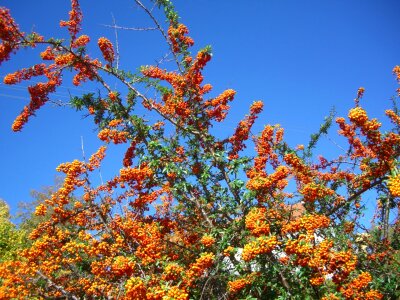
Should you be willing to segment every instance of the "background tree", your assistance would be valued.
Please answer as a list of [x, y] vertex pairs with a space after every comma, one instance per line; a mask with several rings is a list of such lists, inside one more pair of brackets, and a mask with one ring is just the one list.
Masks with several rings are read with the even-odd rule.
[[27, 237], [24, 231], [17, 228], [11, 221], [11, 217], [9, 212], [9, 208], [4, 200], [0, 199], [0, 261], [16, 259], [18, 255], [17, 251], [21, 249], [25, 243]]

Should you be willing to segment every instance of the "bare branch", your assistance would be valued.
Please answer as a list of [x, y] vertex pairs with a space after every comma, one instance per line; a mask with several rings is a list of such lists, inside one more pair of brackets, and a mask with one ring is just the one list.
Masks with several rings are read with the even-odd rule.
[[113, 14], [111, 14], [112, 16], [114, 29], [115, 37], [116, 54], [116, 69], [119, 69], [119, 61], [120, 57], [119, 48], [118, 38], [118, 34], [116, 26], [117, 26], [116, 23], [115, 18]]
[[142, 27], [144, 28], [138, 27], [129, 27], [119, 26], [115, 24], [115, 20], [113, 20], [114, 24], [112, 25], [102, 24], [102, 26], [109, 27], [109, 28], [125, 30], [136, 31], [149, 31], [158, 30], [158, 28], [156, 27]]

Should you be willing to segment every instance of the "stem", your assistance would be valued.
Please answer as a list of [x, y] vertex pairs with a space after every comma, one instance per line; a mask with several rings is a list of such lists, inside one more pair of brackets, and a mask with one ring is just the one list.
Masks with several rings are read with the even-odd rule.
[[143, 4], [140, 0], [135, 0], [136, 3], [147, 13], [163, 36], [167, 43], [173, 55], [179, 69], [180, 73], [183, 73], [183, 71], [180, 65], [179, 60], [176, 54], [173, 50], [173, 46], [167, 35], [157, 20], [149, 9], [145, 6]]
[[389, 196], [386, 200], [385, 205], [382, 209], [383, 209], [383, 239], [386, 241], [388, 241], [389, 235], [389, 210], [390, 198]]
[[[361, 195], [367, 191], [380, 184], [385, 180], [387, 179], [386, 176], [377, 180], [370, 185], [370, 186], [363, 188], [356, 192], [347, 199], [344, 203], [348, 203], [354, 200]], [[339, 205], [335, 207], [325, 215], [329, 216], [337, 212], [344, 204], [343, 205]]]
[[64, 295], [68, 298], [67, 299], [79, 300], [79, 298], [67, 291], [61, 286], [54, 283], [51, 279], [46, 276], [39, 270], [37, 270], [36, 273], [42, 278], [47, 281], [47, 284], [51, 287], [53, 287], [59, 291]]

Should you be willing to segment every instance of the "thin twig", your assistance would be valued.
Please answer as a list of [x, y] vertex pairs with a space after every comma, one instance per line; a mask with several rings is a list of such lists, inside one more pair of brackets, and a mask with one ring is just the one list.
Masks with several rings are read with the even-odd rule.
[[70, 103], [66, 103], [61, 100], [54, 100], [50, 99], [47, 101], [57, 106], [62, 107], [71, 106], [71, 104]]
[[114, 15], [112, 14], [111, 14], [113, 22], [115, 36], [116, 60], [116, 69], [119, 69], [119, 61], [120, 57], [119, 48], [118, 36], [117, 27]]
[[83, 135], [82, 137], [81, 135], [81, 146], [83, 161], [87, 162], [86, 161], [84, 149]]
[[163, 63], [164, 61], [168, 62], [174, 60], [172, 59], [167, 59], [169, 55], [170, 57], [171, 52], [167, 53], [163, 56], [163, 57], [156, 61], [156, 65], [157, 67]]
[[346, 153], [347, 151], [341, 146], [336, 142], [333, 140], [326, 134], [325, 137], [332, 143], [344, 152]]
[[147, 13], [152, 20], [156, 26], [157, 28], [163, 36], [169, 46], [170, 49], [173, 54], [179, 70], [182, 74], [183, 72], [183, 71], [179, 62], [179, 60], [176, 54], [173, 50], [173, 46], [172, 43], [160, 24], [159, 23], [158, 21], [149, 9], [139, 0], [135, 0], [135, 1], [137, 4], [139, 6]]
[[156, 27], [129, 27], [119, 26], [115, 24], [115, 20], [113, 25], [102, 24], [102, 26], [109, 27], [109, 28], [125, 30], [136, 31], [147, 31], [158, 30], [158, 28]]

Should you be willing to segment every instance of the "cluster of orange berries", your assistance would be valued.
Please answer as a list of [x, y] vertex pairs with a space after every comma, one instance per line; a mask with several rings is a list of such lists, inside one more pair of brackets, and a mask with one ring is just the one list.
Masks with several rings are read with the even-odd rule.
[[191, 169], [194, 175], [197, 175], [201, 173], [202, 169], [202, 165], [199, 163], [198, 162], [194, 163], [191, 167]]
[[77, 34], [80, 30], [83, 17], [82, 12], [81, 12], [78, 0], [71, 0], [71, 4], [72, 8], [70, 12], [69, 13], [69, 20], [67, 21], [60, 21], [60, 27], [68, 27], [68, 30], [71, 36], [72, 41], [74, 41]]
[[170, 263], [164, 268], [164, 272], [162, 276], [163, 279], [168, 281], [170, 280], [174, 281], [179, 279], [181, 276], [182, 271], [183, 273], [183, 268], [177, 264], [175, 263]]
[[136, 250], [135, 255], [140, 258], [143, 265], [145, 266], [158, 260], [162, 257], [162, 254], [165, 249], [165, 244], [163, 244], [163, 234], [157, 224], [149, 223], [151, 224], [145, 224], [139, 223], [135, 232], [130, 231], [130, 236], [139, 243], [139, 247]]
[[[400, 66], [398, 65], [393, 68], [393, 72], [396, 76], [396, 79], [399, 84], [400, 82]], [[400, 88], [398, 88], [397, 90], [399, 97], [400, 95]]]
[[172, 84], [175, 80], [174, 76], [171, 75], [174, 73], [168, 73], [164, 70], [163, 70], [158, 67], [152, 66], [148, 66], [150, 67], [146, 67], [141, 70], [142, 74], [148, 77], [153, 78], [164, 80], [165, 80]]
[[25, 106], [22, 112], [17, 116], [12, 125], [12, 130], [16, 132], [21, 130], [24, 124], [26, 124], [30, 115], [31, 115], [29, 111], [28, 107]]
[[308, 266], [322, 273], [323, 273], [323, 270], [321, 269], [326, 263], [329, 260], [332, 247], [333, 247], [333, 242], [329, 240], [323, 240], [318, 244], [314, 246], [312, 257], [310, 259], [308, 263]]
[[162, 300], [188, 300], [189, 298], [189, 294], [183, 289], [177, 286], [173, 286], [168, 289], [167, 295], [162, 298]]
[[294, 240], [289, 240], [286, 242], [285, 249], [286, 254], [291, 255], [291, 254], [295, 254], [296, 255], [296, 259], [295, 261], [298, 265], [303, 266], [307, 266], [308, 264], [313, 251], [313, 248], [310, 242], [312, 238], [311, 236], [301, 235], [298, 239]]
[[54, 60], [56, 56], [52, 47], [48, 46], [45, 50], [40, 53], [41, 58], [44, 60]]
[[[218, 96], [212, 99], [208, 100], [204, 103], [206, 110], [207, 115], [212, 119], [214, 119], [218, 122], [220, 122], [226, 118], [227, 112], [229, 109], [229, 105], [227, 105], [227, 103], [233, 100], [236, 93], [237, 92], [231, 89], [227, 89], [229, 90], [226, 90]], [[211, 107], [213, 108], [208, 108]]]
[[120, 182], [125, 182], [131, 184], [135, 183], [135, 182], [140, 186], [143, 184], [144, 180], [151, 178], [153, 176], [153, 172], [148, 166], [144, 165], [143, 165], [138, 168], [133, 168], [129, 167], [121, 169], [120, 172], [120, 176], [119, 178]]
[[290, 171], [288, 167], [281, 165], [276, 168], [274, 173], [267, 175], [263, 172], [254, 172], [254, 169], [247, 172], [247, 176], [250, 177], [246, 185], [249, 190], [258, 191], [267, 191], [274, 188], [282, 189], [285, 188], [288, 183], [286, 179]]
[[73, 41], [72, 47], [75, 48], [83, 47], [87, 45], [90, 41], [90, 37], [86, 35], [81, 35]]
[[361, 87], [360, 87], [357, 92], [357, 99], [361, 99], [362, 98], [365, 91], [365, 88]]
[[242, 256], [243, 260], [247, 262], [257, 257], [258, 255], [270, 253], [279, 243], [276, 236], [260, 236], [255, 240], [245, 245], [243, 249]]
[[114, 119], [112, 120], [108, 123], [109, 128], [110, 127], [116, 127], [122, 124], [123, 122], [123, 120], [121, 119]]
[[135, 269], [135, 263], [130, 259], [124, 256], [116, 256], [113, 261], [111, 265], [111, 269], [114, 275], [119, 276], [119, 277], [126, 276], [131, 276], [133, 273]]
[[97, 73], [97, 69], [101, 67], [101, 63], [96, 59], [92, 60], [87, 56], [84, 57], [84, 58], [74, 63], [74, 69], [79, 73], [74, 76], [73, 81], [74, 86], [78, 86], [83, 82], [87, 80], [94, 80], [95, 77], [96, 79]]
[[42, 203], [38, 205], [35, 209], [35, 215], [38, 216], [44, 216], [46, 214], [47, 210], [47, 208], [45, 204]]
[[172, 44], [173, 51], [176, 53], [180, 52], [182, 50], [182, 46], [187, 47], [191, 47], [194, 43], [193, 39], [185, 35], [189, 33], [189, 31], [187, 27], [183, 24], [178, 24], [174, 26], [171, 24], [168, 30], [168, 37]]
[[64, 54], [61, 54], [56, 56], [54, 59], [55, 64], [59, 66], [66, 66], [72, 63], [75, 57], [72, 53], [68, 53]]
[[393, 197], [400, 197], [400, 174], [392, 176], [390, 176], [390, 177], [387, 184], [390, 192]]
[[364, 124], [368, 121], [368, 117], [366, 111], [362, 108], [358, 106], [350, 110], [348, 114], [349, 119], [355, 124], [359, 126]]
[[[259, 173], [264, 174], [265, 172], [266, 163], [269, 161], [271, 162], [272, 166], [276, 167], [279, 163], [277, 154], [273, 150], [274, 146], [282, 140], [283, 134], [283, 129], [278, 126], [266, 125], [262, 131], [261, 135], [256, 141], [256, 149], [258, 156], [254, 160], [254, 166], [252, 174], [256, 174]], [[255, 175], [250, 176], [248, 172], [247, 176], [251, 178]]]
[[233, 246], [229, 246], [223, 250], [223, 255], [227, 257], [229, 257], [233, 252], [234, 254], [235, 248]]
[[25, 106], [23, 110], [20, 114], [15, 120], [12, 126], [13, 131], [20, 131], [25, 123], [28, 121], [29, 117], [33, 115], [35, 112], [37, 110], [49, 100], [48, 95], [55, 91], [56, 87], [60, 85], [61, 81], [59, 72], [53, 70], [53, 66], [48, 67], [44, 64], [38, 64], [28, 69], [23, 69], [11, 74], [6, 75], [4, 79], [4, 83], [12, 85], [20, 82], [23, 80], [29, 80], [31, 77], [44, 75], [48, 78], [48, 82], [44, 83], [40, 82], [33, 86], [29, 86], [28, 89], [31, 99], [29, 105]]
[[284, 160], [288, 166], [290, 166], [292, 170], [292, 172], [295, 176], [297, 181], [303, 184], [306, 184], [311, 182], [311, 178], [313, 174], [313, 173], [309, 166], [306, 165], [303, 160], [298, 157], [295, 153], [289, 153], [284, 156]]
[[118, 97], [118, 93], [114, 91], [110, 92], [109, 92], [108, 96], [112, 102], [113, 102], [117, 101]]
[[251, 278], [247, 277], [243, 278], [240, 278], [233, 281], [229, 281], [228, 284], [228, 289], [231, 294], [235, 294], [239, 292], [247, 286], [251, 284], [252, 282]]
[[207, 247], [211, 247], [215, 242], [215, 238], [209, 235], [204, 235], [201, 239], [200, 241], [203, 245]]
[[147, 77], [154, 78], [166, 81], [173, 86], [174, 92], [172, 93], [165, 93], [162, 98], [164, 105], [160, 103], [153, 103], [153, 107], [155, 107], [164, 114], [176, 117], [176, 116], [180, 116], [182, 118], [186, 118], [190, 115], [191, 111], [189, 105], [189, 103], [185, 102], [184, 97], [188, 87], [192, 82], [191, 80], [186, 80], [186, 78], [174, 72], [167, 72], [157, 67], [152, 66], [146, 68], [142, 70], [143, 75]]
[[[189, 71], [196, 73], [200, 70], [204, 68], [207, 63], [211, 60], [211, 55], [205, 51], [199, 51], [196, 57], [196, 59], [193, 65], [193, 69]], [[203, 86], [203, 93], [205, 93], [211, 90], [212, 86], [210, 84]]]
[[[174, 72], [168, 72], [165, 70], [163, 70], [158, 67], [151, 66], [143, 69], [142, 70], [143, 75], [148, 76], [146, 77], [154, 78], [167, 81], [167, 82], [173, 86], [176, 91], [181, 91], [175, 93], [179, 96], [183, 96], [184, 90], [185, 85], [186, 87], [186, 82], [182, 76]], [[166, 95], [163, 96], [166, 97]], [[165, 98], [164, 101], [166, 100]]]
[[136, 147], [136, 143], [135, 142], [131, 142], [130, 146], [128, 148], [125, 153], [123, 160], [123, 163], [124, 167], [128, 167], [132, 165], [133, 163], [133, 159]]
[[114, 60], [114, 51], [112, 43], [106, 38], [104, 37], [102, 37], [98, 39], [98, 45], [102, 53], [103, 57], [108, 63], [112, 63]]
[[30, 294], [31, 294], [28, 286], [24, 283], [22, 278], [27, 275], [31, 271], [31, 267], [28, 262], [24, 262], [17, 260], [4, 260], [0, 265], [0, 271], [2, 283], [0, 286], [0, 299], [28, 299]]
[[146, 299], [146, 288], [144, 283], [141, 278], [137, 277], [130, 277], [132, 278], [128, 279], [125, 285], [126, 295], [127, 299], [138, 300]]
[[400, 126], [400, 116], [394, 112], [395, 111], [388, 109], [390, 110], [386, 110], [385, 113], [391, 120], [393, 123], [399, 126]]
[[349, 111], [348, 116], [351, 122], [361, 129], [362, 134], [368, 138], [371, 149], [372, 147], [375, 153], [379, 151], [379, 144], [381, 144], [381, 133], [377, 130], [381, 127], [381, 123], [375, 119], [369, 120], [365, 110], [358, 106]]
[[341, 293], [345, 296], [346, 299], [360, 299], [375, 300], [382, 299], [384, 296], [375, 290], [372, 290], [365, 292], [362, 291], [367, 288], [372, 279], [371, 275], [367, 272], [362, 272], [348, 284], [340, 289]]
[[98, 134], [98, 138], [103, 141], [108, 143], [112, 141], [115, 145], [116, 144], [126, 143], [129, 135], [129, 133], [125, 131], [121, 131], [116, 129], [103, 128]]
[[[61, 53], [57, 54], [57, 51], [54, 51], [51, 47], [47, 47], [45, 51], [41, 52], [41, 56], [43, 60], [54, 60], [55, 65], [61, 70], [67, 66], [72, 66], [79, 73], [74, 76], [73, 80], [73, 84], [77, 86], [83, 82], [87, 80], [93, 80], [97, 75], [97, 68], [101, 68], [101, 63], [97, 59], [91, 60], [87, 55], [83, 57], [78, 56], [73, 53]], [[89, 42], [89, 36], [83, 35], [76, 39], [72, 46], [83, 46]], [[55, 66], [51, 64], [49, 68]]]
[[56, 87], [60, 85], [61, 84], [61, 80], [56, 74], [55, 76], [49, 75], [49, 81], [45, 83], [39, 83], [33, 86], [28, 87], [28, 90], [30, 94], [31, 100], [28, 106], [29, 109], [31, 113], [32, 114], [48, 101], [48, 95], [53, 92], [55, 91]]
[[101, 161], [104, 159], [105, 155], [106, 148], [105, 146], [101, 146], [89, 159], [89, 164], [88, 162], [87, 167], [89, 171], [93, 171], [95, 168], [99, 168], [100, 166]]
[[328, 217], [324, 215], [313, 214], [311, 215], [307, 215], [303, 216], [299, 219], [293, 220], [283, 226], [282, 231], [282, 233], [296, 233], [306, 229], [307, 233], [313, 234], [316, 229], [329, 227], [330, 221], [329, 217]]
[[84, 182], [78, 178], [86, 171], [84, 163], [77, 160], [72, 161], [74, 162], [61, 164], [55, 169], [59, 172], [62, 172], [66, 174], [62, 187], [56, 193], [52, 195], [52, 199], [57, 200], [54, 202], [58, 202], [63, 205], [69, 203], [69, 195], [74, 191], [77, 186], [82, 186]]
[[299, 191], [304, 197], [304, 201], [308, 202], [312, 202], [316, 200], [321, 199], [327, 196], [331, 196], [335, 194], [336, 193], [332, 190], [322, 185], [317, 184], [313, 183], [309, 183], [305, 185], [304, 185], [302, 189]]
[[325, 278], [322, 276], [315, 276], [310, 279], [310, 283], [314, 286], [318, 286], [322, 285], [325, 281]]
[[215, 255], [214, 254], [209, 252], [205, 252], [200, 255], [193, 264], [192, 263], [189, 270], [187, 273], [187, 279], [190, 286], [190, 282], [198, 277], [202, 276], [205, 271], [213, 265], [215, 259]]
[[4, 78], [3, 81], [4, 83], [9, 85], [13, 85], [22, 81], [23, 80], [28, 80], [34, 77], [43, 75], [49, 70], [45, 64], [37, 64], [32, 67], [27, 69], [22, 69], [14, 73], [7, 74]]
[[344, 136], [348, 138], [351, 141], [353, 141], [354, 137], [356, 136], [355, 129], [354, 125], [347, 124], [344, 117], [337, 117], [335, 121], [339, 126], [340, 130], [338, 132], [339, 134]]
[[253, 115], [261, 113], [263, 109], [264, 105], [262, 101], [254, 101], [251, 106], [250, 109], [250, 114]]
[[18, 25], [16, 24], [14, 20], [11, 16], [8, 9], [0, 7], [0, 20], [1, 18], [0, 27], [0, 32], [1, 40], [0, 47], [0, 65], [4, 61], [9, 59], [11, 53], [19, 48], [19, 40], [23, 37], [23, 33], [19, 31]]
[[270, 230], [269, 224], [267, 223], [266, 212], [266, 208], [262, 208], [256, 207], [252, 209], [251, 209], [247, 216], [246, 215], [245, 222], [246, 228], [250, 230], [253, 235], [257, 237], [261, 235], [265, 235], [269, 234]]
[[[168, 72], [157, 67], [152, 66], [142, 69], [142, 74], [147, 77], [164, 80], [170, 84], [173, 88], [173, 92], [167, 92], [163, 94], [162, 99], [163, 103], [159, 103], [151, 99], [143, 104], [148, 110], [155, 109], [161, 113], [177, 119], [177, 123], [180, 125], [187, 123], [192, 125], [194, 120], [189, 116], [193, 115], [193, 108], [203, 101], [203, 95], [211, 90], [212, 86], [208, 84], [201, 86], [203, 79], [201, 71], [211, 58], [211, 54], [206, 50], [200, 50], [197, 55], [195, 60], [191, 57], [185, 56], [184, 60], [187, 66], [186, 72], [182, 75], [175, 72]], [[203, 103], [204, 110], [210, 119], [214, 119], [220, 121], [224, 119], [229, 108], [227, 102], [232, 100], [235, 92], [232, 90], [227, 90], [219, 96], [213, 99], [208, 100]], [[200, 130], [209, 125], [209, 122], [196, 123]], [[183, 26], [178, 26], [182, 35], [185, 31]], [[176, 50], [181, 51], [182, 42]], [[170, 34], [174, 30], [170, 28]], [[190, 42], [189, 44], [185, 46], [190, 46]]]
[[244, 141], [248, 140], [250, 131], [256, 119], [258, 114], [262, 111], [263, 107], [263, 101], [258, 101], [253, 103], [250, 109], [250, 115], [246, 116], [244, 120], [240, 121], [236, 129], [234, 134], [229, 138], [229, 141], [232, 145], [232, 150], [228, 154], [230, 159], [234, 159], [238, 158], [238, 152], [245, 148]]
[[351, 272], [355, 270], [357, 262], [356, 256], [350, 251], [342, 251], [340, 252], [335, 252], [331, 253], [329, 262], [327, 266], [327, 271], [334, 274], [332, 278], [332, 281], [337, 284], [341, 284], [349, 276]]

